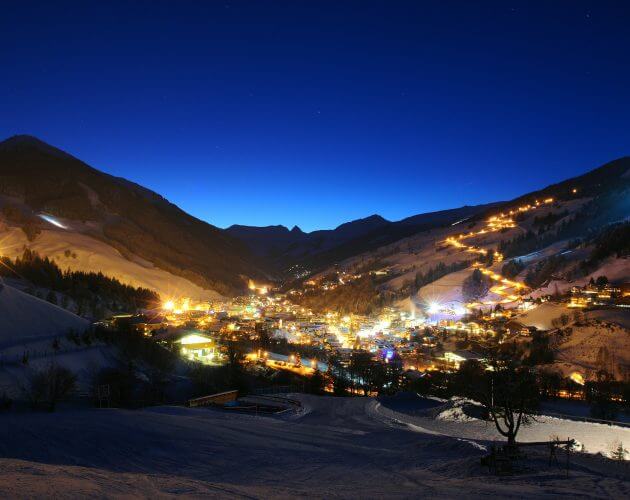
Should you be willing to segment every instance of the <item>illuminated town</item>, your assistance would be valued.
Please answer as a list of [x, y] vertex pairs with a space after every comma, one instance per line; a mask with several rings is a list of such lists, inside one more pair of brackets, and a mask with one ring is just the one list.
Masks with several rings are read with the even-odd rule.
[[[338, 271], [336, 280], [306, 279], [301, 287], [281, 292], [271, 284], [258, 284], [250, 279], [249, 286], [250, 294], [227, 300], [198, 302], [184, 297], [167, 298], [160, 307], [133, 318], [139, 329], [159, 342], [176, 347], [184, 358], [204, 364], [217, 365], [224, 363], [227, 343], [238, 341], [247, 352], [247, 362], [264, 364], [276, 370], [285, 370], [309, 376], [317, 369], [327, 372], [329, 358], [338, 356], [347, 363], [356, 352], [367, 352], [375, 359], [385, 364], [395, 363], [407, 376], [415, 377], [414, 373], [435, 370], [457, 370], [461, 362], [470, 359], [483, 360], [481, 353], [498, 344], [513, 341], [526, 341], [537, 328], [521, 325], [518, 316], [552, 299], [564, 305], [567, 310], [592, 306], [625, 308], [630, 306], [630, 286], [618, 287], [589, 285], [584, 288], [575, 287], [561, 299], [547, 295], [531, 299], [529, 287], [522, 282], [508, 279], [493, 269], [504, 260], [501, 253], [462, 242], [490, 233], [518, 227], [511, 215], [535, 210], [539, 207], [554, 203], [552, 197], [490, 217], [482, 230], [446, 237], [443, 244], [464, 252], [492, 258], [490, 266], [475, 261], [470, 268], [477, 269], [493, 283], [488, 292], [497, 298], [465, 303], [429, 301], [407, 311], [390, 305], [374, 315], [346, 314], [333, 310], [313, 311], [296, 302], [295, 298], [318, 289], [327, 291], [342, 287], [362, 278], [361, 274]], [[582, 374], [576, 372], [570, 375], [583, 386]], [[387, 270], [369, 271], [375, 275], [387, 275]], [[282, 352], [274, 352], [272, 345], [282, 347]]]

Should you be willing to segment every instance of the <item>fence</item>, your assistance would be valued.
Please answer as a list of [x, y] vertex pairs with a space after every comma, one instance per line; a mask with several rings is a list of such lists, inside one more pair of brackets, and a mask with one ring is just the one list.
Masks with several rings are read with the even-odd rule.
[[188, 406], [191, 407], [208, 406], [214, 404], [223, 404], [227, 402], [236, 401], [238, 394], [238, 390], [232, 390], [192, 399], [188, 400]]

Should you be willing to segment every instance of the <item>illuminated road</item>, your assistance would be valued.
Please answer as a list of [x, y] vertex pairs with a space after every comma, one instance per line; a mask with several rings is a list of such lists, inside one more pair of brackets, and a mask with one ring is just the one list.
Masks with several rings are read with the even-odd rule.
[[[530, 211], [553, 202], [553, 198], [547, 198], [541, 202], [537, 200], [534, 205], [524, 205], [508, 212], [493, 216], [488, 219], [486, 227], [478, 231], [461, 234], [455, 237], [449, 237], [445, 240], [446, 244], [466, 252], [484, 256], [488, 256], [488, 250], [461, 242], [470, 238], [517, 227], [512, 216], [516, 214]], [[466, 304], [470, 308], [485, 305], [508, 304], [518, 301], [522, 292], [528, 288], [524, 283], [510, 280], [477, 262], [472, 267], [479, 269], [481, 273], [496, 283], [489, 291], [501, 297], [501, 300], [490, 300]], [[494, 262], [501, 262], [504, 257], [500, 252], [494, 252]]]
[[269, 359], [265, 361], [266, 366], [275, 369], [286, 370], [301, 376], [311, 376], [314, 372], [313, 368], [300, 365], [299, 366], [291, 363], [286, 363], [282, 361], [278, 361]]

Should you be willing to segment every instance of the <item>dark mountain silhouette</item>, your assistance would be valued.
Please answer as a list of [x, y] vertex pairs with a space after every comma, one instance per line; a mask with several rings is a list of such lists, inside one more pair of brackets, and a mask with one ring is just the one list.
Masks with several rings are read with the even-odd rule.
[[542, 238], [526, 235], [538, 247], [556, 239], [563, 239], [588, 235], [604, 225], [626, 218], [630, 215], [630, 157], [624, 157], [610, 162], [582, 175], [557, 183], [507, 202], [500, 202], [415, 215], [394, 223], [376, 215], [344, 224], [334, 229], [305, 233], [295, 227], [291, 232], [284, 226], [255, 227], [247, 226], [232, 226], [226, 231], [247, 243], [252, 251], [263, 258], [272, 269], [283, 274], [297, 264], [311, 271], [316, 271], [350, 257], [377, 249], [418, 233], [464, 221], [469, 224], [496, 213], [497, 209], [531, 203], [551, 197], [560, 202], [578, 198], [591, 200], [574, 214], [554, 233]]
[[500, 208], [551, 197], [561, 201], [577, 197], [591, 201], [554, 233], [541, 238], [535, 235], [524, 235], [529, 239], [505, 244], [513, 246], [515, 252], [523, 246], [541, 246], [551, 240], [579, 236], [592, 229], [628, 217], [630, 211], [630, 157], [620, 158], [583, 175], [558, 183], [508, 202], [500, 202], [415, 215], [399, 221], [389, 221], [378, 215], [347, 222], [334, 229], [306, 233], [296, 226], [291, 229], [283, 226], [256, 227], [235, 225], [223, 230], [189, 215], [158, 194], [128, 180], [103, 173], [68, 154], [31, 136], [16, 136], [0, 143], [0, 218], [23, 229], [30, 240], [34, 239], [47, 224], [39, 216], [46, 213], [73, 222], [72, 228], [111, 245], [131, 260], [141, 258], [164, 270], [185, 278], [203, 287], [230, 294], [242, 291], [248, 279], [287, 278], [297, 269], [318, 271], [350, 257], [377, 249], [418, 233], [464, 221], [468, 224], [494, 213]]
[[630, 157], [625, 156], [606, 163], [582, 175], [571, 178], [519, 197], [513, 203], [550, 197], [560, 200], [566, 200], [578, 197], [596, 197], [608, 193], [627, 189], [630, 185]]
[[82, 222], [83, 231], [115, 247], [125, 255], [135, 255], [152, 262], [158, 267], [188, 279], [202, 286], [224, 293], [233, 293], [245, 288], [248, 277], [257, 278], [264, 276], [247, 246], [220, 229], [189, 215], [158, 194], [127, 180], [109, 175], [95, 169], [66, 153], [30, 136], [16, 136], [0, 143], [0, 192], [3, 216], [11, 222], [21, 226], [31, 238], [35, 238], [43, 223], [36, 214], [44, 213], [67, 219]]
[[361, 236], [373, 230], [384, 227], [390, 223], [378, 215], [374, 215], [369, 217], [345, 223], [332, 230], [320, 230], [305, 234], [299, 227], [295, 226], [290, 230], [283, 225], [262, 227], [235, 225], [228, 228], [227, 232], [236, 237], [241, 239], [247, 243], [253, 251], [262, 256], [269, 257], [276, 254], [285, 258], [291, 258], [312, 250], [323, 251], [336, 246], [350, 239]]
[[236, 225], [227, 228], [227, 232], [247, 243], [251, 250], [265, 259], [269, 266], [282, 274], [287, 270], [298, 264], [311, 270], [315, 270], [360, 253], [371, 250], [425, 230], [451, 224], [484, 211], [498, 204], [488, 204], [476, 206], [465, 206], [460, 208], [417, 215], [395, 222], [389, 221], [378, 215], [374, 215], [343, 224], [332, 230], [321, 230], [305, 233], [295, 227], [291, 231], [283, 226], [275, 226], [259, 227]]

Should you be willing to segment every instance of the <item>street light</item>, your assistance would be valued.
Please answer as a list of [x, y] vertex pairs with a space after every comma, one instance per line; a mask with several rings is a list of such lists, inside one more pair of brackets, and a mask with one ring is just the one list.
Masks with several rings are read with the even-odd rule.
[[429, 305], [428, 312], [430, 314], [436, 314], [440, 312], [441, 306], [439, 303], [435, 302], [431, 302]]

